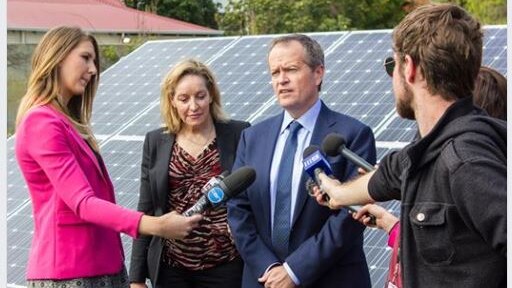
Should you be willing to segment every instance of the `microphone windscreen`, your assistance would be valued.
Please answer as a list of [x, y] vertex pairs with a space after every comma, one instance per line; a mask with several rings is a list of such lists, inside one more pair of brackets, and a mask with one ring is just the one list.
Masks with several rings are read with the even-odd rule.
[[312, 145], [308, 146], [308, 147], [304, 149], [303, 154], [303, 159], [307, 158], [309, 156], [320, 149], [319, 148], [317, 145]]
[[343, 136], [339, 134], [335, 133], [329, 133], [324, 139], [322, 143], [322, 149], [325, 154], [329, 156], [334, 157], [340, 154], [339, 149], [340, 147], [345, 146], [346, 142]]
[[226, 187], [225, 191], [226, 195], [230, 198], [235, 196], [242, 191], [246, 189], [255, 181], [256, 173], [253, 168], [247, 166], [243, 166], [235, 171], [230, 175], [228, 176], [222, 181]]

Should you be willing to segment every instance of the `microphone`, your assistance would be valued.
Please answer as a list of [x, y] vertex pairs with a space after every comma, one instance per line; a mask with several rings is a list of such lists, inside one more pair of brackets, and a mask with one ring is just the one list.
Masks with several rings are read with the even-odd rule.
[[212, 207], [216, 207], [225, 202], [250, 186], [255, 181], [256, 173], [252, 167], [245, 166], [238, 169], [228, 176], [223, 179], [213, 181], [212, 177], [205, 186], [207, 186], [210, 181], [214, 182], [218, 181], [218, 183], [214, 183], [212, 187], [206, 191], [200, 199], [191, 207], [182, 214], [184, 216], [189, 216], [201, 213]]
[[323, 173], [328, 176], [332, 176], [332, 170], [329, 163], [324, 157], [318, 146], [314, 145], [309, 145], [303, 152], [303, 163], [304, 169], [307, 173], [315, 182], [319, 183], [318, 174]]
[[201, 192], [203, 195], [193, 206], [183, 213], [184, 216], [190, 216], [197, 213], [201, 213], [201, 212], [206, 210], [209, 206], [210, 202], [208, 201], [208, 197], [205, 197], [206, 193], [215, 187], [219, 185], [222, 180], [227, 176], [230, 174], [227, 170], [223, 171], [220, 175], [212, 177], [201, 189]]
[[329, 156], [334, 157], [340, 154], [342, 155], [367, 172], [375, 170], [374, 166], [369, 163], [364, 159], [347, 148], [346, 147], [346, 141], [342, 135], [335, 133], [329, 133], [324, 139], [322, 143], [322, 150]]
[[212, 177], [201, 189], [201, 193], [204, 194], [215, 186], [219, 184], [223, 179], [229, 175], [229, 171], [225, 170], [220, 175]]
[[[311, 145], [306, 148], [303, 153], [303, 165], [305, 170], [316, 183], [321, 187], [321, 182], [318, 176], [321, 172], [332, 178], [334, 177], [332, 170], [328, 162], [322, 154], [319, 148], [315, 145]], [[359, 211], [362, 206], [358, 205], [351, 205], [349, 206], [345, 206], [351, 213], [355, 213]], [[369, 214], [370, 219], [369, 224], [375, 225], [376, 221], [375, 216]], [[326, 201], [329, 201], [329, 195], [325, 194], [323, 196]]]

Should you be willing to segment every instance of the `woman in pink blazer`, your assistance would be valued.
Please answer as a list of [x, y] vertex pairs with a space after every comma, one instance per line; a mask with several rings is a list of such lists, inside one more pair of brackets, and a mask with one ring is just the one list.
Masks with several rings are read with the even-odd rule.
[[166, 238], [184, 238], [198, 223], [202, 216], [184, 217], [174, 211], [159, 217], [154, 217], [116, 205], [113, 186], [99, 152], [99, 148], [90, 128], [91, 109], [99, 78], [98, 46], [95, 39], [78, 28], [58, 27], [47, 32], [35, 50], [32, 61], [32, 72], [30, 76], [27, 91], [21, 102], [17, 116], [16, 157], [28, 187], [33, 206], [34, 234], [27, 271], [28, 287], [128, 287], [129, 283], [124, 266], [124, 256], [119, 231], [135, 238], [141, 234], [154, 235]]

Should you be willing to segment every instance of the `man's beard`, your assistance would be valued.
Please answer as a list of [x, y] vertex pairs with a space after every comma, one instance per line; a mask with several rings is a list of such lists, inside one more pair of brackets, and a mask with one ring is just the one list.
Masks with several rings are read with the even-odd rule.
[[397, 97], [396, 108], [398, 114], [403, 118], [411, 120], [415, 120], [415, 113], [412, 107], [413, 94], [411, 90], [407, 84], [405, 83], [405, 79], [403, 75], [401, 75], [401, 81], [403, 93], [402, 97]]

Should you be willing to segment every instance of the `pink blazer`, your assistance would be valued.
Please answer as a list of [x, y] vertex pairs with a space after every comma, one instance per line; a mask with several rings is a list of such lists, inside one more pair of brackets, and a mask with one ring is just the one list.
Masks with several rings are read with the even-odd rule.
[[123, 266], [124, 256], [119, 231], [137, 238], [139, 222], [143, 213], [123, 208], [115, 204], [115, 197], [111, 181], [103, 163], [99, 163], [93, 152], [65, 116], [49, 105], [32, 108], [19, 125], [15, 138], [16, 157], [28, 187], [33, 206], [34, 226], [34, 235], [30, 252], [26, 279], [69, 279], [119, 273]]

